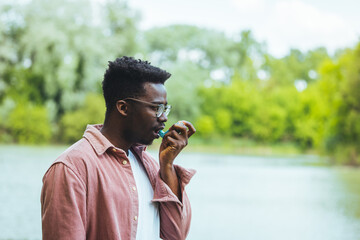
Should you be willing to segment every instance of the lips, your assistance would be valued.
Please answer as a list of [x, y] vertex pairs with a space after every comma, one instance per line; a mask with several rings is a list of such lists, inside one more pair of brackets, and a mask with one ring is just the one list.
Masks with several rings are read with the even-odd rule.
[[161, 126], [159, 127], [158, 127], [154, 129], [154, 133], [155, 133], [157, 139], [159, 136], [159, 131], [164, 129], [165, 126]]

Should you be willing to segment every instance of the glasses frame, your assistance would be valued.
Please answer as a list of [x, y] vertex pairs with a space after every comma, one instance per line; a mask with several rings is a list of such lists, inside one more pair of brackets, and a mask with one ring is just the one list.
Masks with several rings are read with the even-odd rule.
[[134, 98], [129, 98], [122, 99], [123, 101], [130, 100], [141, 103], [146, 104], [152, 107], [156, 108], [156, 112], [155, 116], [158, 118], [162, 116], [163, 114], [167, 117], [170, 112], [170, 111], [172, 107], [173, 106], [165, 104], [167, 105], [160, 103], [162, 104], [157, 104], [149, 102]]

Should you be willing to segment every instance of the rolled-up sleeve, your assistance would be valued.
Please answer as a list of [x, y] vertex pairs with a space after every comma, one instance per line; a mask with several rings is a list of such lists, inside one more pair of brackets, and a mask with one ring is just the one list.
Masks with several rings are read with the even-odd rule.
[[43, 186], [41, 194], [42, 233], [44, 240], [50, 239], [54, 240], [67, 239], [78, 239], [76, 240], [86, 239], [86, 188], [84, 182], [77, 176], [75, 172], [63, 163], [56, 163], [50, 167], [50, 168], [43, 178]]
[[178, 165], [174, 165], [179, 181], [181, 191], [182, 199], [182, 203], [178, 198], [172, 191], [168, 185], [162, 180], [159, 173], [157, 174], [155, 187], [154, 191], [154, 195], [153, 202], [159, 202], [160, 210], [160, 238], [167, 240], [180, 240], [185, 239], [188, 233], [190, 228], [191, 216], [191, 208], [189, 200], [185, 191], [185, 187], [190, 181], [196, 171], [192, 169], [186, 169]]

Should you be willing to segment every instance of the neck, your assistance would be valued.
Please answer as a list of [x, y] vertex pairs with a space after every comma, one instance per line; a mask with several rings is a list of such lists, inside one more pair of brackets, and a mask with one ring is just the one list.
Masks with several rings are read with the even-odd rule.
[[127, 141], [126, 141], [122, 130], [118, 127], [120, 125], [121, 127], [121, 124], [116, 124], [118, 125], [111, 124], [111, 121], [108, 121], [105, 119], [103, 126], [100, 130], [101, 133], [116, 147], [123, 150], [127, 153], [129, 149], [132, 145], [133, 144]]

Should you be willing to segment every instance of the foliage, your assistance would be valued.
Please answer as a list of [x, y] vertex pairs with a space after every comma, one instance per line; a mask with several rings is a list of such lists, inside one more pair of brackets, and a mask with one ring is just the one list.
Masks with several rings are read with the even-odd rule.
[[319, 48], [304, 53], [296, 49], [292, 49], [288, 55], [282, 58], [278, 59], [268, 55], [265, 56], [265, 61], [262, 67], [263, 70], [266, 71], [268, 80], [269, 81], [268, 85], [274, 87], [281, 85], [282, 86], [287, 86], [285, 85], [293, 86], [296, 80], [302, 80], [308, 83], [315, 82], [318, 76], [318, 69], [322, 63], [330, 58], [325, 48]]
[[360, 67], [358, 63], [360, 60], [360, 44], [353, 50], [349, 50], [345, 51], [338, 61], [330, 61], [325, 63], [322, 69], [322, 76], [319, 85], [319, 91], [323, 93], [329, 107], [326, 134], [323, 140], [326, 150], [334, 154], [337, 161], [345, 162], [346, 164], [359, 165], [360, 151], [360, 96], [359, 92], [360, 86]]
[[205, 88], [201, 89], [200, 94], [204, 100], [202, 107], [204, 114], [211, 116], [215, 119], [217, 131], [222, 132], [226, 131], [229, 135], [248, 137], [263, 141], [275, 141], [281, 139], [287, 127], [286, 122], [287, 112], [280, 104], [275, 101], [275, 97], [280, 99], [280, 95], [268, 95], [265, 89], [259, 88], [252, 82], [241, 81], [241, 79], [233, 79], [232, 85], [213, 88]]
[[229, 84], [233, 75], [242, 76], [244, 79], [255, 80], [256, 70], [255, 64], [250, 57], [256, 57], [261, 60], [263, 50], [262, 45], [255, 41], [250, 31], [241, 32], [236, 38], [229, 38], [224, 33], [212, 30], [186, 25], [172, 25], [168, 26], [150, 29], [143, 34], [143, 47], [149, 59], [157, 65], [165, 66], [167, 70], [173, 73], [173, 77], [167, 82], [168, 95], [169, 101], [174, 107], [171, 114], [171, 120], [174, 121], [185, 118], [193, 121], [200, 117], [200, 107], [202, 99], [198, 96], [198, 90], [205, 85], [216, 85], [224, 83]]
[[62, 1], [31, 0], [22, 3], [0, 4], [0, 142], [36, 143], [53, 141], [69, 143], [78, 140], [88, 123], [102, 123], [105, 110], [100, 83], [108, 60], [124, 55], [130, 55], [151, 61], [155, 65], [170, 71], [173, 75], [166, 83], [169, 104], [173, 105], [168, 124], [184, 119], [194, 122], [199, 137], [207, 141], [216, 137], [231, 138], [245, 138], [251, 141], [274, 144], [296, 144], [303, 150], [315, 148], [325, 153], [330, 153], [338, 163], [356, 165], [360, 164], [360, 60], [360, 44], [353, 49], [339, 50], [335, 56], [330, 56], [325, 48], [319, 48], [308, 51], [293, 49], [285, 56], [277, 58], [267, 53], [265, 45], [257, 41], [249, 30], [231, 37], [222, 32], [188, 25], [173, 25], [154, 28], [141, 32], [137, 28], [139, 14], [128, 7], [126, 0], [108, 0], [97, 2], [87, 0], [73, 1], [68, 0]]
[[8, 119], [7, 126], [12, 136], [16, 142], [23, 143], [37, 144], [42, 143], [46, 143], [50, 140], [51, 134], [51, 128], [46, 109], [40, 106], [34, 106], [30, 104], [26, 103], [19, 103], [11, 113]]
[[94, 94], [89, 94], [86, 98], [82, 107], [74, 111], [70, 112], [63, 115], [60, 121], [60, 140], [61, 140], [67, 143], [71, 143], [76, 141], [80, 139], [84, 132], [86, 128], [87, 124], [96, 124], [103, 123], [104, 119], [105, 111], [105, 104], [102, 96]]
[[207, 76], [207, 72], [197, 66], [188, 61], [184, 61], [170, 67], [169, 70], [172, 74], [172, 77], [165, 84], [167, 89], [168, 95], [168, 101], [172, 106], [171, 114], [170, 116], [174, 122], [185, 118], [191, 121], [195, 120], [200, 113], [200, 109], [199, 105], [200, 99], [197, 93], [198, 88], [200, 87]]
[[300, 94], [300, 113], [294, 122], [295, 126], [295, 138], [299, 143], [302, 148], [319, 147], [325, 131], [324, 126], [326, 122], [327, 113], [326, 115], [327, 108], [326, 104], [317, 90], [315, 86], [311, 86]]
[[0, 12], [0, 17], [3, 21], [0, 25], [0, 38], [5, 44], [0, 45], [0, 77], [4, 94], [16, 100], [20, 98], [37, 104], [42, 103], [56, 107], [52, 119], [56, 119], [66, 112], [77, 108], [80, 101], [88, 92], [95, 92], [100, 90], [100, 82], [108, 60], [120, 55], [134, 54], [135, 49], [136, 15], [129, 9], [124, 1], [105, 1], [101, 7], [97, 8], [87, 0], [75, 1], [59, 1], [33, 0], [24, 4], [15, 4], [3, 6]]
[[211, 116], [203, 115], [198, 119], [196, 123], [198, 134], [206, 138], [208, 138], [213, 134], [215, 129], [214, 122], [213, 118]]
[[221, 134], [226, 136], [231, 134], [231, 126], [233, 119], [232, 121], [232, 116], [229, 110], [222, 108], [218, 109], [214, 112], [215, 125], [217, 126], [217, 128]]

